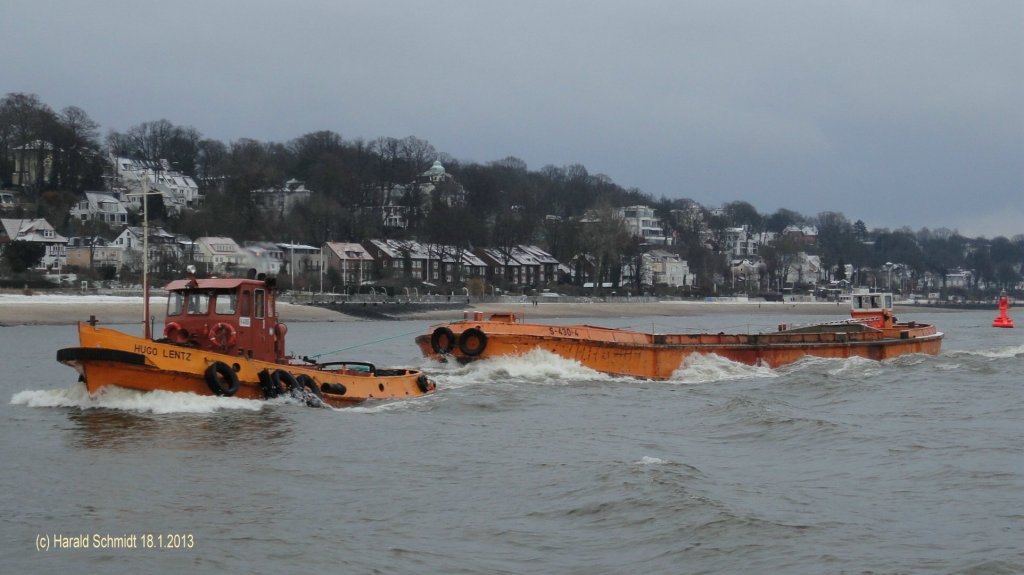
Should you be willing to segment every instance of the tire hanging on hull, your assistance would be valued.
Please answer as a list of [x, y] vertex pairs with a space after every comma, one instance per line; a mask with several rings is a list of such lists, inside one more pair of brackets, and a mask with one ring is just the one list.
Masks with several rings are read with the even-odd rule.
[[223, 362], [217, 361], [210, 365], [206, 370], [204, 374], [205, 381], [212, 392], [218, 396], [233, 396], [238, 390], [240, 386], [240, 382], [237, 374], [230, 366]]

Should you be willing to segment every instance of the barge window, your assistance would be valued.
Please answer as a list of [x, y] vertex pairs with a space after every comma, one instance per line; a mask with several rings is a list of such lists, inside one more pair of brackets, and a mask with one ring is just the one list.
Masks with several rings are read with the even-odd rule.
[[187, 313], [190, 315], [205, 315], [208, 313], [209, 305], [209, 294], [198, 292], [193, 292], [188, 295]]
[[217, 292], [215, 300], [215, 310], [218, 315], [234, 315], [237, 308], [237, 294], [234, 292]]
[[184, 298], [180, 292], [171, 292], [168, 296], [167, 316], [174, 316], [182, 314], [184, 306]]
[[257, 289], [255, 292], [255, 302], [254, 317], [259, 318], [264, 318], [265, 298], [265, 294], [264, 290]]

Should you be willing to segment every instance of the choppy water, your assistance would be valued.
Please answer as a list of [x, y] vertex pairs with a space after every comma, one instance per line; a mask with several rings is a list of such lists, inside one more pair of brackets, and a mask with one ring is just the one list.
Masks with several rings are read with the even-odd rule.
[[[435, 396], [343, 410], [316, 410], [289, 403], [119, 391], [89, 398], [75, 382], [75, 372], [54, 362], [55, 349], [74, 344], [72, 327], [0, 328], [3, 369], [0, 386], [0, 511], [0, 570], [4, 573], [115, 573], [205, 571], [261, 573], [923, 573], [998, 574], [1024, 571], [1024, 330], [991, 329], [992, 311], [901, 315], [902, 319], [934, 320], [948, 336], [940, 357], [908, 356], [887, 362], [809, 359], [775, 372], [705, 357], [684, 367], [670, 383], [606, 377], [555, 357], [542, 355], [463, 366], [424, 364], [411, 341], [429, 322], [294, 324], [288, 338], [297, 351], [315, 353], [376, 341], [336, 357], [376, 361], [382, 365], [426, 365], [440, 385]], [[747, 330], [793, 321], [793, 317], [720, 315], [691, 318], [632, 318], [589, 320], [592, 324], [672, 329]], [[52, 549], [55, 535], [87, 537], [149, 535], [192, 546], [176, 549]], [[41, 535], [52, 548], [36, 551]]]

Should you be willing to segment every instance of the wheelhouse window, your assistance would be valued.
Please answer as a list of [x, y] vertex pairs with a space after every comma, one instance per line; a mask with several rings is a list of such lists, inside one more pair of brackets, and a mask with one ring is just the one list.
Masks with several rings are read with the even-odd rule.
[[241, 317], [249, 317], [251, 313], [251, 305], [252, 295], [250, 291], [243, 291], [241, 295], [240, 314]]
[[190, 315], [206, 315], [209, 310], [209, 294], [201, 292], [193, 292], [188, 295], [187, 304], [187, 313]]
[[255, 302], [254, 313], [254, 317], [259, 318], [265, 318], [265, 294], [264, 290], [256, 289], [254, 296]]
[[237, 309], [238, 300], [238, 296], [236, 292], [233, 291], [229, 292], [217, 292], [215, 298], [215, 312], [220, 315], [234, 315]]
[[171, 292], [168, 296], [167, 316], [174, 316], [181, 315], [184, 310], [184, 296], [179, 292]]

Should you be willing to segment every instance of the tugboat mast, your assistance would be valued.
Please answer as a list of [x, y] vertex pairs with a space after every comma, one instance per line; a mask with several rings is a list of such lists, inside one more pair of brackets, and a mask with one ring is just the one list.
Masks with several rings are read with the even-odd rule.
[[144, 317], [143, 321], [144, 329], [144, 338], [148, 340], [152, 339], [150, 320], [149, 284], [148, 271], [148, 261], [149, 257], [148, 246], [148, 197], [149, 193], [148, 178], [148, 170], [143, 174], [142, 183], [143, 217], [143, 279]]

